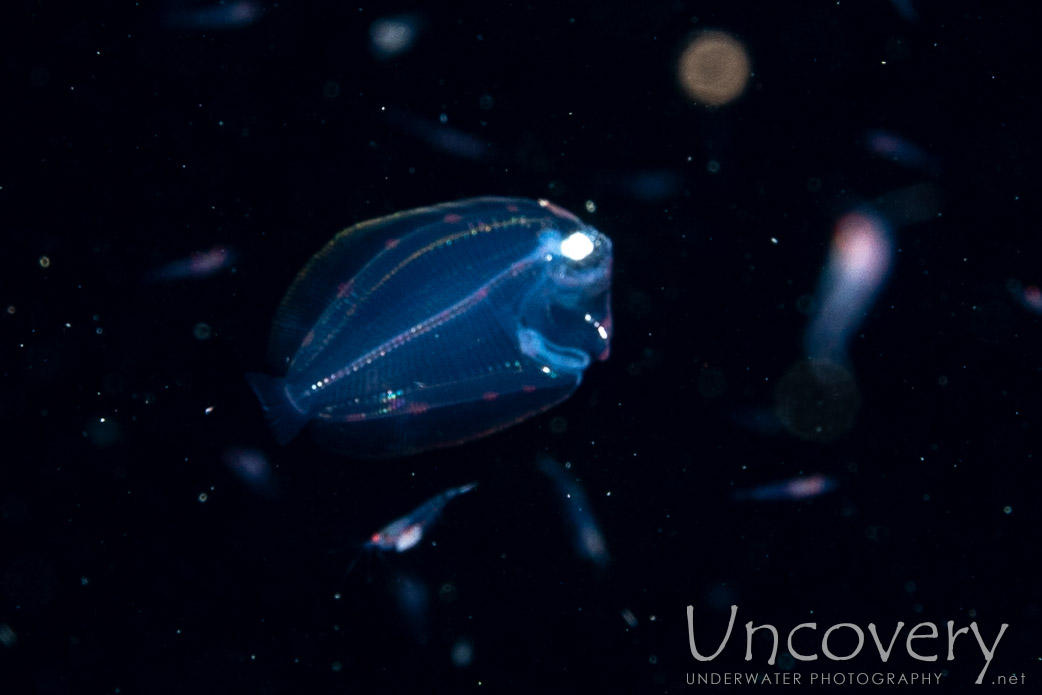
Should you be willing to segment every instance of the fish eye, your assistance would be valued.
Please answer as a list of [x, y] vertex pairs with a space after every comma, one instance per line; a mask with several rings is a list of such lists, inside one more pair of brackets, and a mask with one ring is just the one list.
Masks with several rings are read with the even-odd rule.
[[594, 249], [594, 244], [592, 239], [588, 235], [580, 231], [573, 233], [561, 242], [560, 250], [564, 256], [574, 261], [580, 261], [587, 257]]

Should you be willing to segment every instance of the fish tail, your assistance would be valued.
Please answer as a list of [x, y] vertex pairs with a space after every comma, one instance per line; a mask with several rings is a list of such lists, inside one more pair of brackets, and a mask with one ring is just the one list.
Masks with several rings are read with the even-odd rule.
[[310, 419], [308, 413], [299, 409], [291, 400], [287, 393], [285, 379], [273, 377], [257, 373], [248, 373], [244, 376], [261, 403], [277, 444], [284, 444], [290, 441], [300, 432]]

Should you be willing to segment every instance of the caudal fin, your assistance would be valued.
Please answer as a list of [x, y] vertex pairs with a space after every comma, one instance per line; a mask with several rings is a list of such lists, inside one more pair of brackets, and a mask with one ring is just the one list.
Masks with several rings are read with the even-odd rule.
[[258, 398], [264, 410], [276, 441], [280, 444], [286, 444], [300, 432], [310, 419], [307, 412], [301, 412], [290, 400], [286, 392], [286, 380], [257, 373], [248, 373], [244, 376]]

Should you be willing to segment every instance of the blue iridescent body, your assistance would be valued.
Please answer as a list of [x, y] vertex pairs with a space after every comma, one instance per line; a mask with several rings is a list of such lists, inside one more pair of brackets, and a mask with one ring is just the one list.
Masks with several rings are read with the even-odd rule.
[[355, 456], [399, 455], [470, 440], [514, 424], [567, 398], [579, 385], [587, 365], [608, 357], [611, 335], [610, 288], [613, 250], [609, 239], [568, 212], [546, 201], [485, 197], [432, 206], [361, 223], [338, 234], [304, 268], [286, 294], [275, 320], [269, 353], [282, 378], [254, 374], [246, 375], [264, 406], [280, 444], [290, 440], [310, 421], [319, 443]]

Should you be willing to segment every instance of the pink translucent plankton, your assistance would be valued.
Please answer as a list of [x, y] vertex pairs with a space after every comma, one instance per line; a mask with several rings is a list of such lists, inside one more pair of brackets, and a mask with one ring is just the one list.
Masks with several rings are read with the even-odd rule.
[[259, 19], [263, 12], [262, 4], [249, 0], [241, 0], [237, 2], [214, 2], [207, 6], [190, 8], [188, 3], [174, 3], [166, 18], [168, 26], [172, 28], [204, 30], [209, 29], [230, 29], [246, 27]]
[[778, 482], [762, 485], [735, 493], [734, 499], [739, 500], [764, 501], [789, 500], [802, 500], [819, 496], [835, 489], [836, 484], [833, 478], [820, 474], [798, 477]]
[[227, 467], [232, 471], [245, 483], [255, 491], [267, 495], [271, 495], [275, 493], [274, 478], [271, 464], [263, 453], [253, 449], [233, 447], [225, 450], [223, 454], [223, 459]]
[[208, 250], [192, 253], [189, 257], [173, 261], [149, 272], [146, 276], [146, 280], [153, 282], [167, 282], [190, 278], [204, 278], [215, 274], [233, 265], [237, 258], [237, 254], [234, 250], [224, 246], [215, 246]]
[[1042, 314], [1042, 289], [1035, 285], [1030, 285], [1021, 289], [1018, 284], [1017, 289], [1013, 290], [1014, 295], [1023, 307], [1033, 312]]
[[938, 161], [923, 149], [906, 139], [892, 132], [877, 129], [868, 132], [865, 141], [866, 147], [873, 155], [912, 169], [917, 169], [935, 173], [939, 168]]
[[838, 220], [829, 255], [818, 291], [818, 310], [805, 334], [805, 348], [810, 359], [827, 359], [844, 363], [850, 338], [861, 324], [886, 280], [892, 263], [893, 252], [890, 232], [880, 218], [866, 212], [850, 212]]

